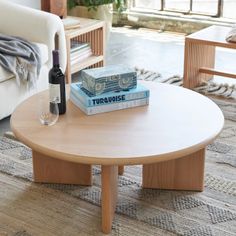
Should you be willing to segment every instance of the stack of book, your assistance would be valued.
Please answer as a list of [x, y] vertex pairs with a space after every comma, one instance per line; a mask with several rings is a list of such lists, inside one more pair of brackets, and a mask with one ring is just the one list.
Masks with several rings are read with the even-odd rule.
[[150, 91], [142, 85], [137, 83], [137, 75], [135, 71], [128, 68], [124, 66], [109, 66], [99, 68], [83, 70], [81, 74], [82, 78], [82, 82], [76, 83], [71, 84], [70, 95], [70, 100], [85, 113], [89, 115], [106, 112], [141, 106], [148, 105], [149, 99]]
[[71, 65], [73, 65], [84, 60], [92, 55], [92, 51], [89, 43], [81, 42], [74, 40], [72, 40], [71, 43], [70, 58], [71, 56]]
[[66, 18], [62, 19], [63, 24], [66, 31], [67, 30], [76, 29], [80, 27], [80, 20], [76, 17], [67, 16]]

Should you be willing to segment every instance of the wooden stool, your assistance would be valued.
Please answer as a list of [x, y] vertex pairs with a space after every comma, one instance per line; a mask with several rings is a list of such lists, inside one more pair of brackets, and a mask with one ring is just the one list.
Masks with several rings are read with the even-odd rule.
[[225, 40], [226, 36], [231, 29], [230, 27], [216, 26], [211, 26], [190, 35], [186, 37], [185, 42], [184, 70], [184, 87], [192, 89], [193, 88], [201, 85], [205, 81], [212, 79], [214, 75], [224, 76], [225, 77], [236, 78], [236, 74], [229, 73], [218, 71], [214, 69], [215, 63], [215, 47], [223, 47], [227, 48], [236, 49], [236, 43], [229, 43]]

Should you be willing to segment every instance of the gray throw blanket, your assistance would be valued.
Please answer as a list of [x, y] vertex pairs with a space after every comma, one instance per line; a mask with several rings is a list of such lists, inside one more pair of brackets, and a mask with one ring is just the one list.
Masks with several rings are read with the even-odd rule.
[[16, 80], [19, 86], [23, 82], [27, 82], [28, 87], [35, 87], [37, 78], [40, 72], [41, 65], [41, 61], [39, 52], [39, 48], [35, 45], [22, 38], [18, 37], [9, 36], [0, 34], [0, 65], [6, 70], [12, 73], [16, 76]]

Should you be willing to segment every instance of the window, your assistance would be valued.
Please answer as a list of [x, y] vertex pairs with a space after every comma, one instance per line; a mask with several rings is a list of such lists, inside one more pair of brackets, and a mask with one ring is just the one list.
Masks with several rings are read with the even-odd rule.
[[140, 0], [133, 0], [133, 8], [136, 9], [142, 9], [142, 11], [153, 11], [151, 12], [160, 11], [165, 11], [180, 12], [186, 14], [199, 14], [208, 16], [219, 17], [224, 17], [234, 19], [236, 19], [236, 1], [234, 0], [144, 0], [146, 1]]

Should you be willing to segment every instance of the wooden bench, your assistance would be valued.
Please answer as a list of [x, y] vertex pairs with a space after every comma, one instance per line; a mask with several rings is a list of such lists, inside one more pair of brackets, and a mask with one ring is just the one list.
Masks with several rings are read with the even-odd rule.
[[229, 73], [220, 71], [214, 69], [215, 63], [215, 47], [222, 47], [227, 48], [236, 49], [236, 43], [229, 43], [225, 40], [226, 36], [230, 30], [230, 27], [216, 26], [211, 26], [190, 35], [186, 37], [185, 42], [184, 68], [184, 87], [189, 88], [193, 88], [201, 85], [205, 81], [212, 79], [214, 75], [224, 76], [225, 77], [236, 78], [236, 74]]

